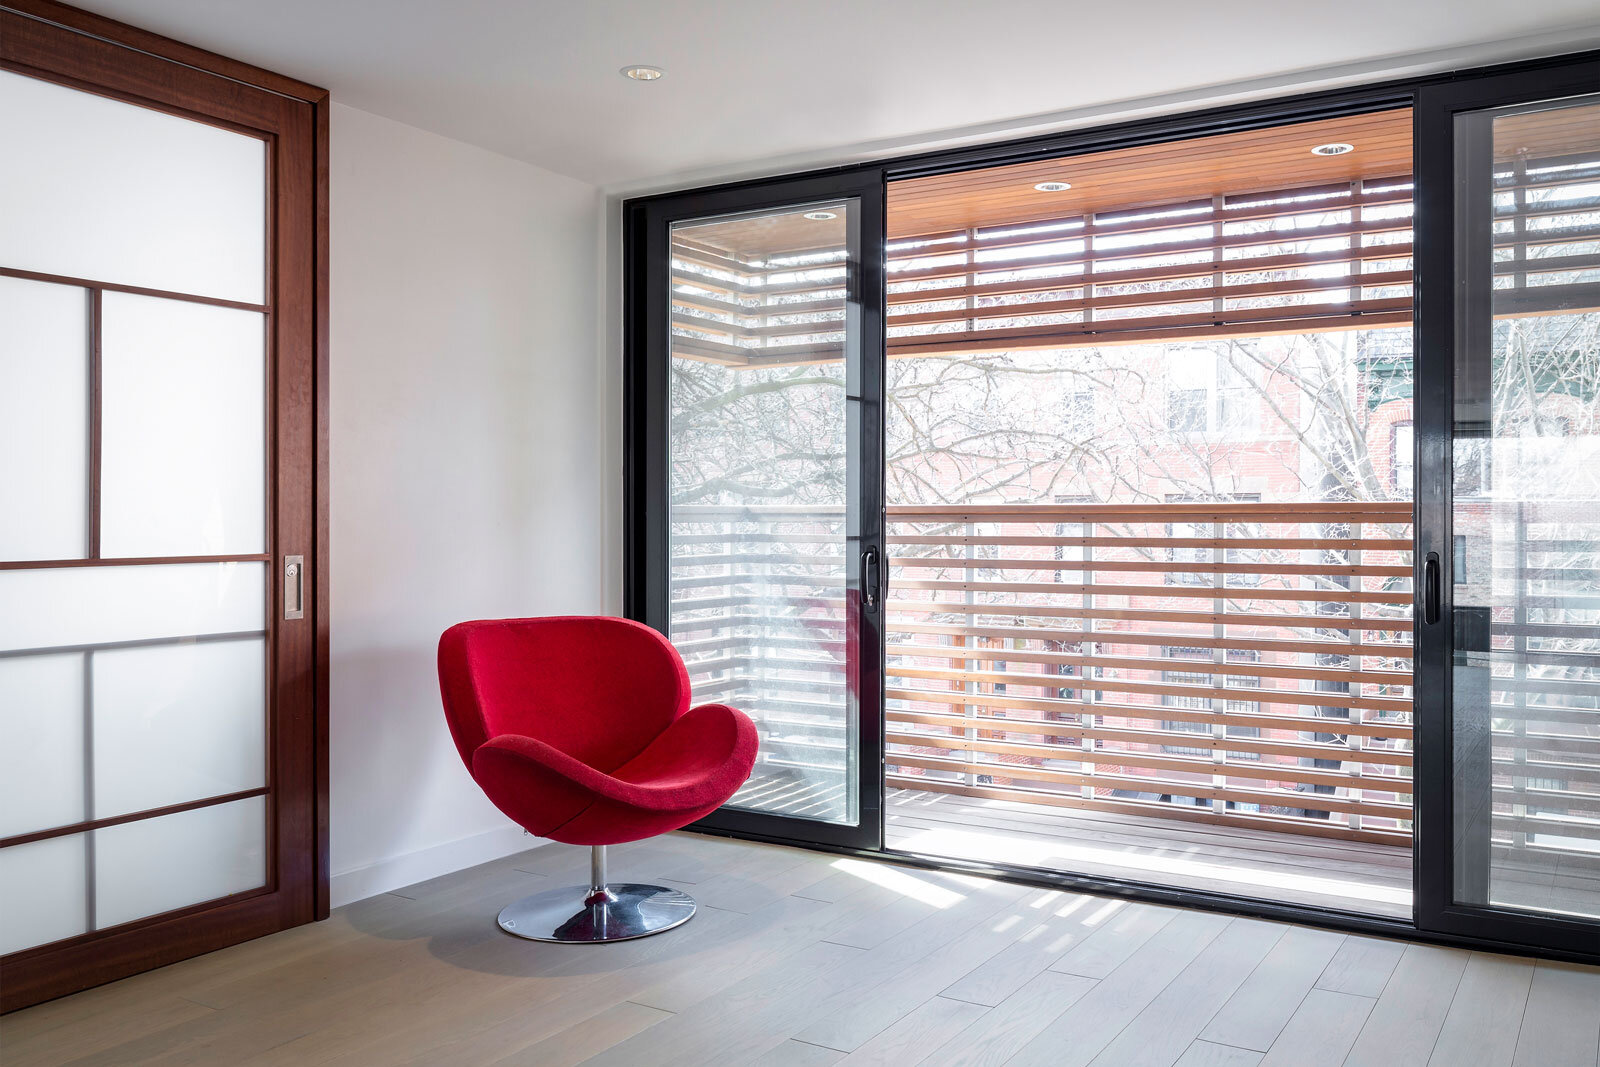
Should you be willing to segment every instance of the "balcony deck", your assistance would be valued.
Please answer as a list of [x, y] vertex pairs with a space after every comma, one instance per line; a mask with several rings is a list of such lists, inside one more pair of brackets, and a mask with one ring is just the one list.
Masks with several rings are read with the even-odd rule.
[[892, 789], [886, 797], [885, 836], [889, 849], [917, 854], [1000, 863], [1145, 882], [1244, 897], [1406, 919], [1411, 916], [1412, 860], [1410, 848], [1369, 842], [1305, 837], [1281, 831], [1189, 822], [1157, 817], [978, 798], [909, 789]]

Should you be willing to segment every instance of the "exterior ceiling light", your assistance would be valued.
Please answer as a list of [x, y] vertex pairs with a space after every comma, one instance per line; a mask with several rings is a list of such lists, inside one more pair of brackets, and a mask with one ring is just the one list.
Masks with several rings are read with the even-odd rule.
[[661, 79], [664, 75], [664, 69], [647, 65], [632, 65], [621, 68], [620, 73], [633, 80], [646, 82]]
[[1335, 142], [1317, 145], [1310, 149], [1313, 155], [1326, 156], [1334, 156], [1346, 154], [1354, 150], [1354, 145], [1347, 143]]
[[1066, 191], [1072, 188], [1071, 184], [1067, 182], [1056, 180], [1038, 182], [1033, 188], [1037, 191], [1044, 192], [1059, 192]]
[[837, 213], [826, 211], [812, 211], [804, 214], [803, 217], [809, 220], [820, 221], [831, 220], [837, 218]]

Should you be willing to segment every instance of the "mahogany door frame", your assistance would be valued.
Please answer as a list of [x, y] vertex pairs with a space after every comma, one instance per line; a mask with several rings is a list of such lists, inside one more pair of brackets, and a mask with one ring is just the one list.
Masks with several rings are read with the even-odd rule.
[[[329, 915], [328, 720], [329, 639], [328, 348], [328, 92], [319, 88], [50, 0], [0, 0], [0, 68], [260, 136], [269, 143], [269, 292], [272, 368], [268, 383], [269, 533], [267, 545], [270, 681], [268, 880], [264, 888], [14, 953], [0, 960], [0, 1013], [23, 1007]], [[305, 555], [304, 619], [286, 624], [304, 629], [284, 631], [280, 556]], [[120, 287], [95, 283], [90, 292]]]

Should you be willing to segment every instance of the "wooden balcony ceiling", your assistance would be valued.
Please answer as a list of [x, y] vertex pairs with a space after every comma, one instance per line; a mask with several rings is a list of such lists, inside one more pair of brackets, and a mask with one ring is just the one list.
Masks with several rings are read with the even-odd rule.
[[[845, 204], [836, 201], [802, 206], [779, 213], [744, 214], [673, 227], [673, 241], [747, 262], [757, 262], [769, 256], [803, 255], [808, 252], [838, 250], [845, 245], [848, 208]], [[807, 214], [831, 214], [834, 218], [806, 218]]]
[[[1184, 202], [1217, 195], [1233, 195], [1410, 175], [1412, 168], [1412, 118], [1409, 108], [1385, 111], [893, 182], [888, 188], [888, 237], [896, 239], [975, 228], [995, 227]], [[838, 202], [801, 206], [780, 214], [739, 215], [675, 228], [673, 239], [745, 261], [842, 248], [848, 208]], [[1497, 158], [1563, 156], [1600, 150], [1600, 105], [1506, 116], [1495, 123]], [[1336, 156], [1314, 156], [1312, 146], [1336, 142], [1354, 145], [1353, 152]], [[1048, 180], [1068, 181], [1073, 187], [1066, 192], [1042, 193], [1033, 186]], [[808, 219], [806, 213], [832, 212], [834, 219]]]
[[[1412, 168], [1411, 110], [1393, 110], [1024, 163], [891, 183], [888, 196], [888, 226], [891, 239], [1188, 201], [1208, 197], [1408, 175]], [[1310, 151], [1314, 146], [1334, 142], [1350, 143], [1355, 150], [1341, 156], [1317, 156]], [[1033, 186], [1046, 181], [1067, 181], [1073, 188], [1063, 192], [1038, 192]]]

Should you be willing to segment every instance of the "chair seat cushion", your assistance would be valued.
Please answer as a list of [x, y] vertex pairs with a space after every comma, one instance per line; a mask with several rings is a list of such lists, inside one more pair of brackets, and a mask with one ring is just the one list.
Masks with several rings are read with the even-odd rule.
[[537, 835], [572, 844], [609, 844], [644, 838], [689, 824], [721, 806], [748, 779], [759, 743], [754, 725], [743, 713], [722, 704], [707, 704], [687, 711], [624, 763], [609, 771], [594, 768], [535, 738], [512, 734], [495, 736], [476, 749], [472, 762], [473, 776], [501, 811]]

